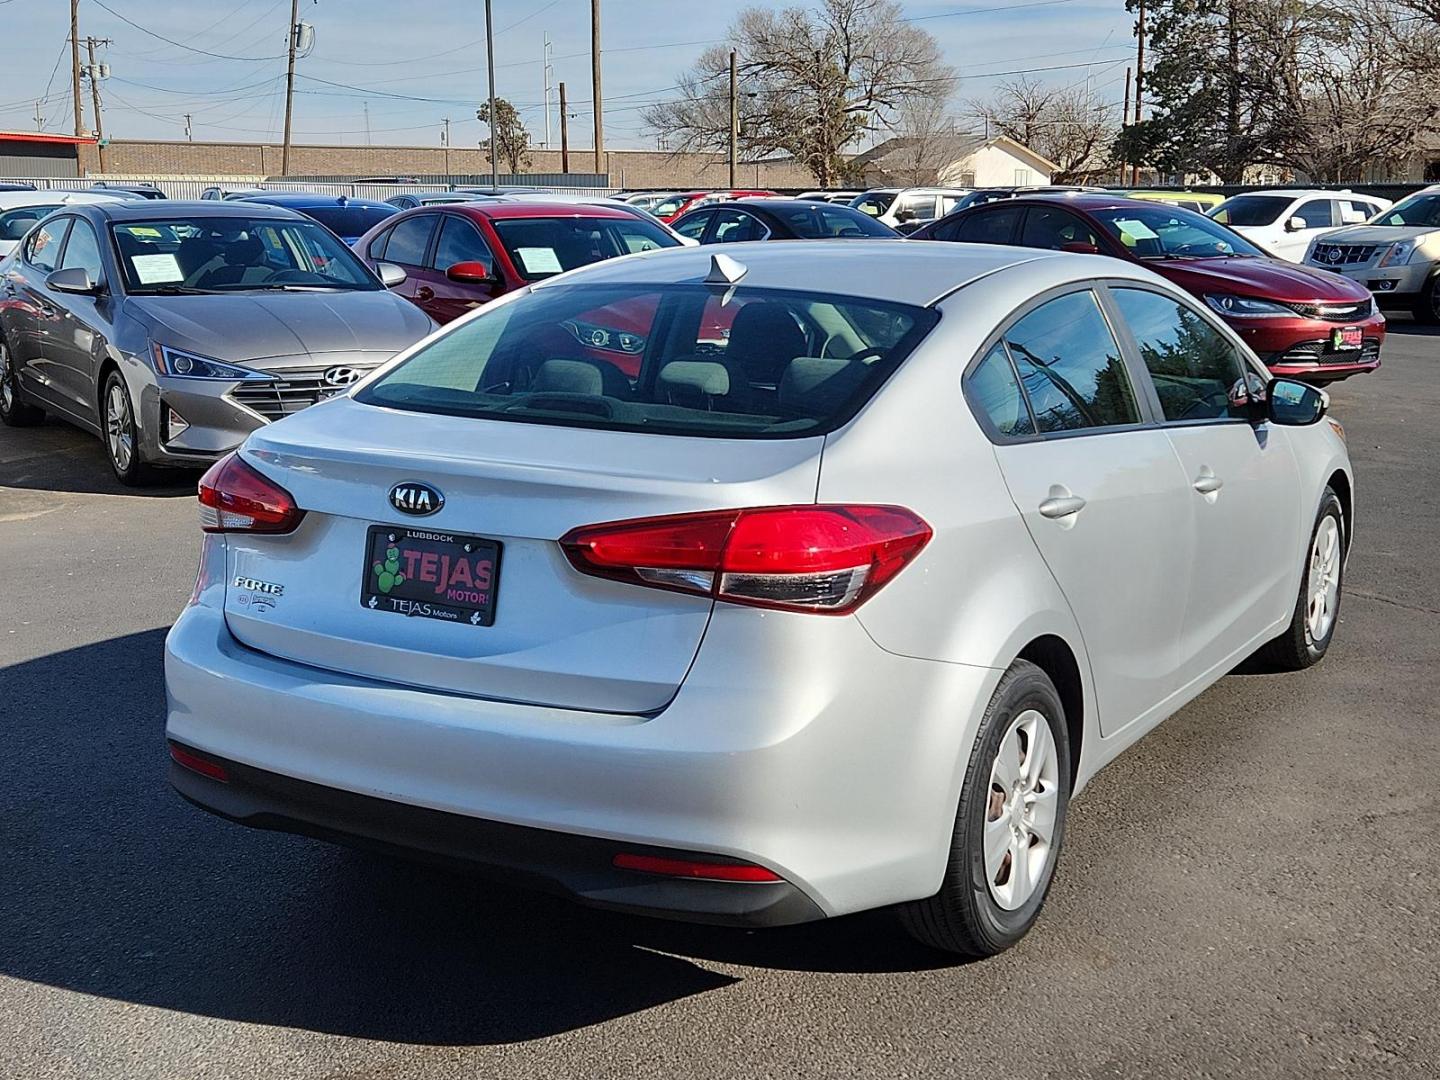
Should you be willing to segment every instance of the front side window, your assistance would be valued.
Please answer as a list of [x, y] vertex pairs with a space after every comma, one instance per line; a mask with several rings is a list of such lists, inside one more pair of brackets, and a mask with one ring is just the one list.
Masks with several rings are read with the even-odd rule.
[[95, 232], [88, 222], [77, 218], [74, 222], [64, 250], [64, 255], [60, 265], [61, 269], [79, 268], [85, 270], [92, 283], [103, 280], [103, 265]]
[[936, 198], [932, 196], [909, 196], [904, 199], [896, 215], [897, 219], [907, 221], [933, 221], [936, 217]]
[[822, 434], [842, 424], [870, 398], [939, 319], [933, 310], [837, 295], [735, 287], [721, 290], [703, 285], [581, 284], [538, 289], [487, 311], [439, 337], [355, 395], [357, 401], [385, 407], [493, 420], [728, 438], [791, 438]]
[[19, 207], [0, 213], [0, 240], [11, 241], [20, 241], [34, 225], [61, 207], [57, 205]]
[[493, 260], [489, 247], [473, 224], [456, 214], [448, 214], [444, 216], [433, 261], [433, 268], [443, 273], [455, 264], [463, 262], [478, 262], [491, 265]]
[[714, 212], [714, 226], [711, 239], [711, 243], [726, 243], [762, 240], [769, 232], [760, 221], [750, 214], [734, 209], [719, 209]]
[[136, 294], [215, 292], [246, 290], [282, 290], [299, 291], [332, 289], [376, 291], [383, 287], [338, 237], [313, 221], [227, 216], [193, 217], [114, 223], [111, 227], [127, 291]]
[[1025, 436], [1035, 434], [1033, 422], [1004, 344], [996, 343], [966, 379], [966, 390], [972, 403], [982, 412], [999, 435], [1011, 437]]
[[634, 218], [570, 217], [492, 219], [491, 223], [519, 275], [526, 280], [538, 280], [609, 258], [642, 251], [679, 246], [679, 241], [660, 226]]
[[1135, 397], [1119, 348], [1093, 293], [1087, 290], [1062, 296], [1045, 303], [1016, 322], [1003, 336], [1028, 399], [1038, 430], [1042, 433], [1136, 424], [1141, 421]]
[[707, 210], [687, 214], [673, 226], [674, 230], [682, 236], [699, 241], [703, 235], [713, 213]]
[[370, 243], [366, 250], [367, 257], [374, 260], [384, 259], [387, 244], [393, 229], [387, 229], [376, 236]]
[[1247, 396], [1245, 378], [1246, 366], [1231, 343], [1196, 311], [1163, 295], [1135, 288], [1111, 288], [1114, 301], [1137, 342], [1142, 359], [1151, 376], [1167, 422], [1218, 419], [1244, 419]]
[[1230, 229], [1210, 218], [1179, 208], [1156, 204], [1148, 207], [1129, 207], [1093, 210], [1089, 213], [1133, 255], [1140, 259], [1225, 257], [1239, 255], [1263, 257], [1265, 253]]
[[1010, 244], [1022, 210], [1018, 207], [1003, 207], [972, 214], [959, 220], [953, 238], [960, 242], [999, 244]]
[[25, 260], [37, 269], [48, 272], [56, 269], [62, 241], [67, 227], [72, 219], [68, 217], [62, 217], [43, 225], [31, 234], [25, 250]]

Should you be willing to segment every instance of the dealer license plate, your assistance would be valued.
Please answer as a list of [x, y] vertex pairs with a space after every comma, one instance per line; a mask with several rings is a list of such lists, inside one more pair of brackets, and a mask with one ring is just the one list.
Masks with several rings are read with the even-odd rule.
[[360, 603], [370, 610], [483, 626], [493, 624], [502, 544], [493, 540], [426, 529], [374, 524], [368, 530]]
[[1337, 350], [1357, 350], [1363, 347], [1363, 329], [1359, 327], [1344, 327], [1335, 329], [1332, 333], [1332, 349]]

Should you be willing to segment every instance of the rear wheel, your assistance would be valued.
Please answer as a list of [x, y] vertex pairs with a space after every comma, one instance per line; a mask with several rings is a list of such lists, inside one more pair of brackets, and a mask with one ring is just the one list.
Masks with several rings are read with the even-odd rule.
[[1342, 507], [1333, 490], [1327, 487], [1324, 493], [1309, 547], [1300, 589], [1290, 625], [1285, 632], [1261, 648], [1255, 656], [1263, 666], [1275, 671], [1298, 671], [1318, 663], [1325, 656], [1337, 625], [1342, 591], [1345, 548], [1345, 525]]
[[1002, 678], [985, 713], [966, 774], [953, 831], [949, 860], [941, 888], [933, 897], [901, 906], [900, 917], [905, 928], [925, 945], [970, 957], [986, 957], [1003, 951], [1019, 941], [1038, 918], [1052, 878], [1061, 845], [1070, 788], [1070, 757], [1063, 706], [1052, 681], [1037, 665], [1017, 660]]
[[0, 422], [12, 427], [32, 426], [42, 421], [45, 414], [42, 410], [24, 401], [13, 357], [5, 340], [0, 337]]
[[1432, 324], [1440, 324], [1440, 273], [1434, 273], [1417, 301], [1413, 310], [1413, 314], [1417, 321]]
[[141, 486], [153, 481], [155, 470], [141, 461], [139, 430], [135, 412], [125, 382], [117, 371], [111, 371], [106, 378], [101, 394], [101, 408], [107, 457], [117, 478], [128, 486]]

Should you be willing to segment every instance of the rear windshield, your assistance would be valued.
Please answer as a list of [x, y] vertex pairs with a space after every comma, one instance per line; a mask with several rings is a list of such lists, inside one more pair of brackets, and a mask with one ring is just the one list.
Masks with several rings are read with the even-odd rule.
[[505, 248], [517, 272], [527, 280], [537, 280], [616, 256], [679, 246], [681, 242], [659, 225], [639, 218], [577, 217], [492, 219], [491, 224]]
[[1228, 225], [1246, 227], [1257, 227], [1271, 225], [1294, 200], [1288, 196], [1252, 195], [1240, 195], [1229, 198], [1208, 214], [1215, 220]]
[[625, 285], [546, 287], [498, 305], [440, 337], [355, 395], [363, 403], [413, 411], [534, 423], [729, 438], [786, 438], [816, 435], [835, 429], [856, 413], [939, 319], [933, 310], [829, 294], [691, 285]]
[[323, 206], [299, 208], [301, 212], [332, 231], [338, 236], [346, 238], [357, 238], [365, 234], [375, 225], [398, 212], [398, 207], [388, 206], [378, 207]]
[[0, 241], [18, 241], [24, 238], [29, 229], [51, 213], [60, 208], [60, 204], [53, 205], [35, 205], [22, 207], [0, 212]]

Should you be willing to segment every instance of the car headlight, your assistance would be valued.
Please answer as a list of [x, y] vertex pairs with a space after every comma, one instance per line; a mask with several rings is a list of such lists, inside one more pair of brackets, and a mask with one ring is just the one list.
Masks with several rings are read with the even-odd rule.
[[1398, 266], [1407, 264], [1416, 248], [1416, 243], [1413, 239], [1392, 243], [1379, 260], [1377, 266], [1381, 267]]
[[231, 381], [266, 379], [270, 377], [266, 374], [155, 343], [151, 346], [154, 363], [159, 374], [171, 377]]
[[1277, 302], [1228, 294], [1211, 294], [1205, 296], [1206, 303], [1218, 314], [1228, 317], [1260, 317], [1280, 315], [1285, 316], [1292, 316], [1296, 314], [1293, 310]]
[[588, 323], [573, 320], [565, 324], [580, 342], [589, 347], [636, 355], [644, 350], [646, 340], [644, 336]]

